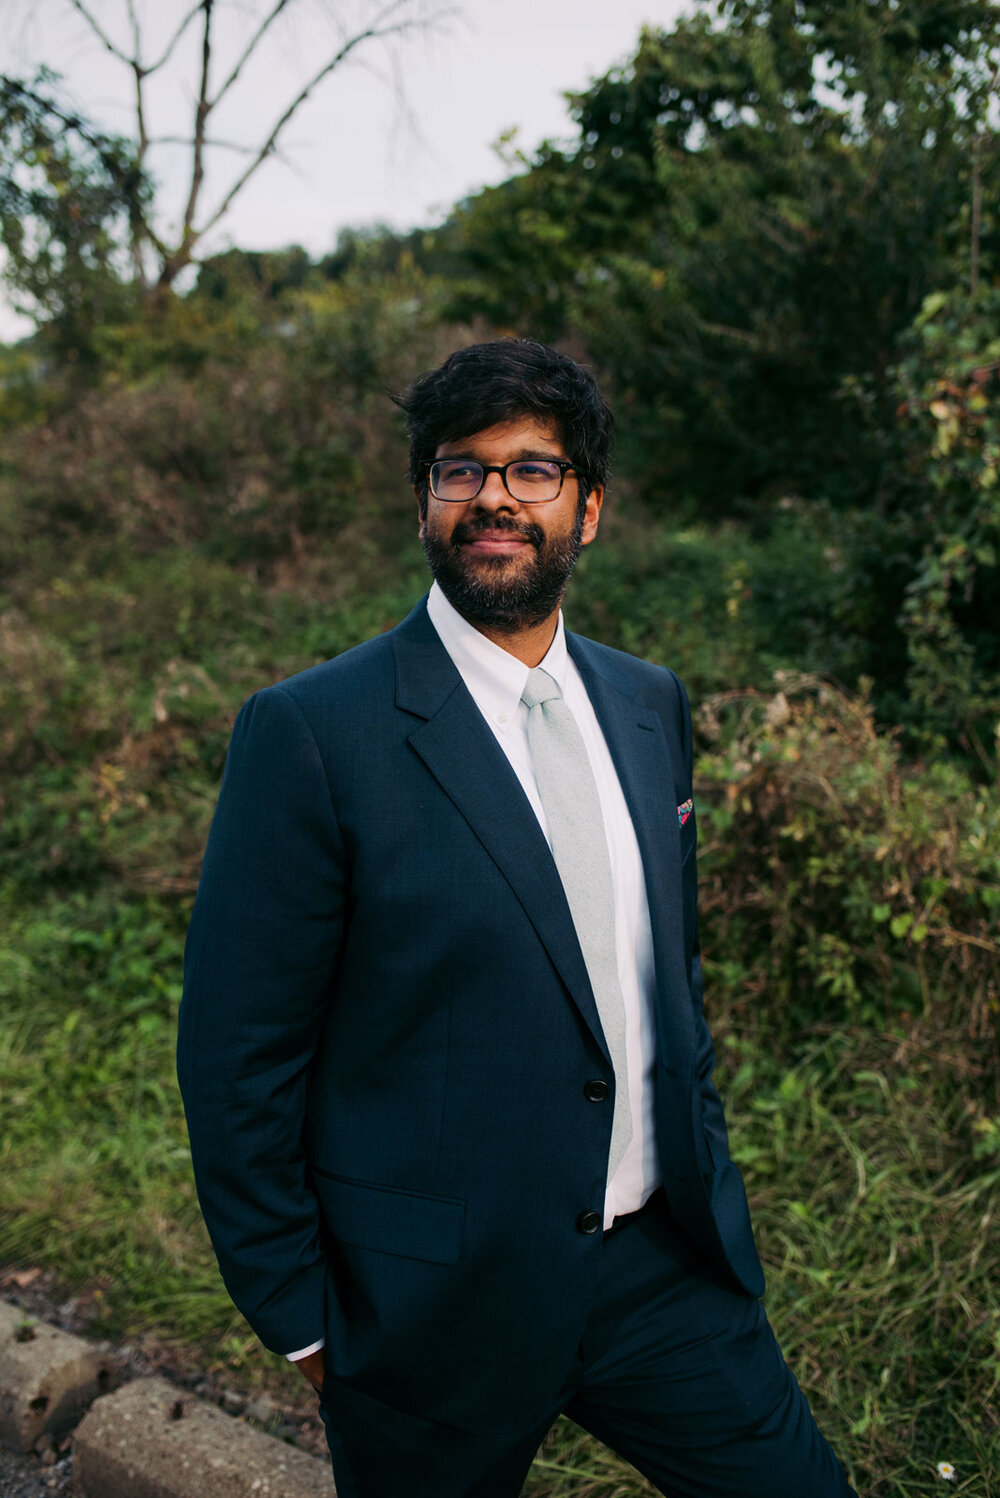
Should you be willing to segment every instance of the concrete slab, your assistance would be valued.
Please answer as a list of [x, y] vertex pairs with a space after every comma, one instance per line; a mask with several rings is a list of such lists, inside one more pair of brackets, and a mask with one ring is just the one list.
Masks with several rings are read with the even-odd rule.
[[244, 1498], [336, 1498], [330, 1465], [259, 1431], [156, 1377], [136, 1380], [96, 1401], [76, 1432], [74, 1477], [85, 1498]]
[[61, 1434], [74, 1424], [88, 1404], [107, 1388], [108, 1373], [100, 1353], [85, 1341], [50, 1325], [28, 1319], [19, 1308], [0, 1301], [0, 1443], [16, 1451], [28, 1452], [45, 1432]]

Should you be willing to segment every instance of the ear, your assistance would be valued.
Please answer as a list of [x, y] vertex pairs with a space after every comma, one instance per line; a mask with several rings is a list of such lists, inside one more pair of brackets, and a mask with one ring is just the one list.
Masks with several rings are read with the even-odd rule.
[[588, 545], [596, 539], [600, 514], [604, 499], [605, 491], [604, 485], [598, 485], [587, 495], [581, 539], [583, 545]]
[[418, 537], [423, 541], [425, 527], [426, 513], [426, 506], [422, 506], [421, 499], [421, 487], [413, 484], [412, 489], [417, 501], [418, 509]]

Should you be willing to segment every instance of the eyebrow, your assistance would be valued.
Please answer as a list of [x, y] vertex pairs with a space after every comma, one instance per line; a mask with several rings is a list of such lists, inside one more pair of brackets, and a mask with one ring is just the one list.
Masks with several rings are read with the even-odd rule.
[[[570, 461], [567, 457], [550, 451], [546, 451], [533, 447], [527, 447], [519, 450], [506, 459], [506, 463], [531, 460], [564, 461]], [[476, 454], [473, 449], [454, 452], [448, 452], [433, 461], [451, 461], [464, 459], [482, 462], [484, 459]]]

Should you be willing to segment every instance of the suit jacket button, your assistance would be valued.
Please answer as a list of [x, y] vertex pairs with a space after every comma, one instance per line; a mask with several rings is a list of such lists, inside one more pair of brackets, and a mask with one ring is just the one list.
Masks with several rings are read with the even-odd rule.
[[607, 1100], [610, 1094], [610, 1088], [607, 1082], [601, 1079], [595, 1079], [587, 1082], [584, 1087], [584, 1094], [587, 1100], [595, 1103]]
[[584, 1211], [577, 1218], [576, 1225], [579, 1232], [586, 1235], [594, 1234], [601, 1228], [603, 1220], [601, 1214], [595, 1211]]

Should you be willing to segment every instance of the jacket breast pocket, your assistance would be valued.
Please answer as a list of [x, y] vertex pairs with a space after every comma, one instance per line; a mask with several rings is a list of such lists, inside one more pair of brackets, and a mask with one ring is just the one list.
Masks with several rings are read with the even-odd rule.
[[328, 1230], [333, 1238], [345, 1244], [400, 1256], [444, 1264], [455, 1264], [459, 1258], [464, 1224], [465, 1203], [456, 1199], [428, 1195], [391, 1187], [386, 1187], [333, 1175], [312, 1166], [313, 1182]]

